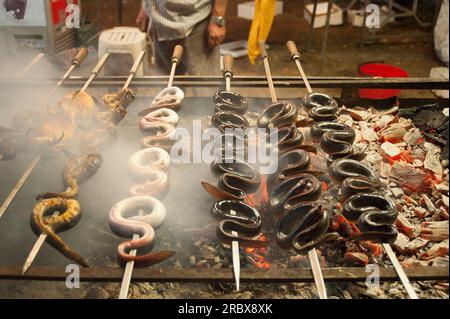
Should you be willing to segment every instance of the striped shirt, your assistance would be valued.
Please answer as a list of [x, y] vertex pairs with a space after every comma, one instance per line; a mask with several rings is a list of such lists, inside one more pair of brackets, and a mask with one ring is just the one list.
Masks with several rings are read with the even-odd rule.
[[149, 27], [149, 31], [155, 31], [158, 41], [182, 39], [188, 37], [196, 25], [208, 17], [212, 11], [214, 0], [142, 0], [144, 9], [150, 20]]

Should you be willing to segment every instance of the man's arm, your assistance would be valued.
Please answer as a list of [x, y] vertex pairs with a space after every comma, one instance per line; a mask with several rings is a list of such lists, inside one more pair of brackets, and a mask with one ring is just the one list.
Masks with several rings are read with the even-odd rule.
[[208, 26], [208, 42], [210, 47], [214, 47], [218, 45], [223, 42], [226, 33], [226, 29], [224, 25], [222, 26], [218, 25], [215, 21], [215, 17], [225, 17], [227, 8], [228, 0], [214, 0], [214, 5], [212, 10], [211, 19]]

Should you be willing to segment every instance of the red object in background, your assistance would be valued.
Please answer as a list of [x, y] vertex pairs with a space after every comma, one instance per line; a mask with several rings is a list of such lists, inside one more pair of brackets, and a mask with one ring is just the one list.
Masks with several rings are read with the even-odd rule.
[[[408, 73], [402, 69], [398, 67], [392, 65], [386, 64], [379, 62], [368, 62], [358, 66], [358, 75], [361, 77], [396, 77], [403, 78], [408, 77]], [[397, 89], [359, 89], [359, 98], [378, 99], [385, 99], [396, 96], [399, 96], [401, 91]]]
[[60, 17], [66, 17], [67, 15], [65, 12], [66, 8], [68, 4], [78, 4], [78, 0], [69, 1], [67, 0], [52, 0], [51, 3], [52, 12], [53, 24], [55, 25], [59, 25], [59, 24], [64, 21], [60, 21]]

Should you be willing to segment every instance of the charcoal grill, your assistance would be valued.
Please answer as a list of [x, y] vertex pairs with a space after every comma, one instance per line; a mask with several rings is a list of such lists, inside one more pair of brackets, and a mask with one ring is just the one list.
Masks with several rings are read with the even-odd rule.
[[[132, 185], [126, 173], [127, 158], [140, 148], [139, 143], [141, 136], [138, 127], [138, 112], [149, 106], [152, 97], [139, 95], [138, 89], [138, 96], [128, 109], [129, 114], [118, 126], [119, 140], [115, 146], [103, 153], [105, 163], [98, 173], [80, 188], [79, 200], [83, 210], [83, 218], [75, 228], [61, 235], [73, 248], [88, 259], [92, 268], [80, 269], [81, 280], [87, 282], [116, 282], [122, 280], [123, 270], [115, 262], [116, 246], [123, 240], [114, 236], [108, 227], [107, 218], [108, 211], [118, 201], [127, 197], [128, 186]], [[22, 186], [0, 221], [0, 281], [6, 279], [64, 281], [67, 275], [65, 271], [67, 260], [49, 246], [45, 245], [35, 263], [25, 275], [21, 276], [21, 266], [36, 239], [29, 225], [29, 218], [38, 192], [62, 189], [60, 174], [65, 159], [63, 155], [49, 156], [43, 155], [43, 159]], [[163, 200], [169, 213], [164, 226], [158, 230], [156, 250], [171, 248], [178, 242], [182, 245], [176, 249], [180, 260], [189, 252], [184, 251], [183, 241], [192, 241], [192, 234], [184, 233], [182, 228], [201, 227], [212, 220], [208, 212], [214, 201], [201, 187], [200, 180], [216, 180], [207, 164], [174, 164], [170, 172], [170, 192]], [[371, 102], [352, 97], [351, 91], [360, 88], [391, 88], [422, 91], [431, 89], [448, 90], [448, 81], [424, 78], [390, 79], [373, 79], [349, 77], [310, 77], [310, 85], [316, 89], [339, 89], [343, 93], [336, 98], [339, 103], [349, 106], [370, 106]], [[201, 269], [191, 268], [182, 262], [183, 269], [175, 269], [173, 259], [150, 268], [135, 269], [132, 282], [234, 282], [230, 261], [230, 269]], [[246, 282], [313, 282], [313, 276], [308, 268], [275, 268], [267, 269], [241, 269], [241, 281]], [[206, 117], [213, 114], [214, 106], [210, 95], [206, 97], [197, 96], [185, 98], [180, 113], [180, 127], [191, 129], [192, 120], [201, 120], [208, 125]], [[21, 153], [13, 162], [0, 162], [0, 204], [5, 199], [33, 158], [32, 154]], [[212, 92], [223, 86], [223, 78], [212, 76], [175, 76], [174, 85], [186, 88], [203, 89]], [[328, 282], [365, 281], [367, 274], [364, 268], [349, 267], [323, 268], [324, 279]], [[411, 280], [448, 280], [449, 269], [445, 267], [415, 267], [405, 270]], [[121, 87], [126, 80], [126, 76], [106, 76], [96, 78], [89, 89], [90, 94], [99, 98], [108, 90], [115, 90]], [[0, 79], [0, 89], [19, 95], [18, 85], [38, 89], [55, 83], [59, 80], [35, 80]], [[164, 76], [144, 76], [135, 78], [130, 86], [134, 89], [166, 87], [168, 77]], [[264, 76], [235, 76], [232, 83], [234, 88], [267, 88], [267, 82]], [[305, 88], [305, 84], [299, 77], [281, 76], [273, 78], [275, 87], [288, 89], [301, 95], [300, 89]], [[420, 106], [438, 102], [443, 106], [449, 107], [449, 99], [421, 98], [399, 99], [400, 107]], [[82, 87], [88, 78], [71, 76], [59, 90], [68, 92]], [[264, 96], [249, 98], [250, 111], [258, 112], [271, 100]], [[394, 268], [386, 267], [380, 269], [380, 280], [399, 281]], [[267, 95], [267, 90], [260, 89], [258, 95]], [[7, 101], [2, 107], [7, 108]]]

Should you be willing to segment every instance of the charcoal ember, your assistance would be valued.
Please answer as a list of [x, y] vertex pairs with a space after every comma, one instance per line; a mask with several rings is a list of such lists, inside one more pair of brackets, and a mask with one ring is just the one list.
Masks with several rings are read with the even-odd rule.
[[443, 169], [440, 160], [441, 156], [441, 152], [440, 148], [430, 143], [425, 143], [426, 147], [428, 150], [425, 157], [424, 164], [424, 168], [429, 170], [438, 176], [442, 176], [443, 172]]
[[425, 194], [421, 194], [421, 200], [422, 206], [425, 206], [429, 212], [433, 214], [437, 213], [437, 211], [436, 207], [429, 197]]
[[418, 128], [412, 128], [404, 135], [403, 139], [408, 145], [412, 146], [416, 146], [422, 143], [423, 141], [423, 136]]
[[414, 211], [414, 212], [419, 218], [423, 219], [428, 215], [428, 211], [425, 208], [421, 207], [415, 207], [413, 211]]
[[410, 241], [408, 237], [402, 233], [398, 233], [396, 240], [392, 243], [392, 245], [399, 253], [403, 253], [402, 254], [407, 252]]
[[369, 258], [366, 253], [358, 252], [347, 252], [344, 254], [344, 258], [343, 258], [345, 263], [351, 266], [364, 266], [368, 264], [369, 262]]
[[421, 224], [420, 229], [420, 236], [425, 239], [436, 242], [439, 242], [449, 238], [449, 221], [447, 220], [445, 221], [439, 221], [425, 222]]
[[377, 134], [373, 128], [368, 126], [366, 122], [360, 122], [361, 134], [363, 139], [368, 142], [373, 142], [378, 141], [379, 138]]
[[425, 260], [425, 261], [433, 259], [439, 257], [443, 257], [447, 256], [448, 258], [449, 250], [449, 240], [447, 239], [439, 243], [435, 244], [429, 249], [424, 253], [422, 253], [419, 257], [420, 260]]
[[404, 188], [406, 188], [414, 192], [427, 192], [431, 191], [432, 187], [432, 181], [430, 176], [426, 173], [418, 169], [416, 169], [412, 166], [404, 162], [395, 162], [393, 165], [389, 175], [390, 178], [399, 184]]
[[[449, 257], [447, 256], [445, 257], [438, 257], [431, 260], [431, 266], [436, 267], [449, 267]], [[448, 285], [447, 288], [448, 290]]]
[[404, 216], [400, 214], [398, 216], [395, 224], [398, 230], [404, 234], [409, 238], [413, 238], [417, 237], [416, 229], [418, 229], [413, 225], [412, 225], [410, 221]]
[[393, 159], [394, 159], [398, 158], [401, 154], [402, 152], [400, 148], [396, 145], [390, 142], [383, 142], [385, 143], [381, 144], [380, 148], [385, 156], [387, 156]]
[[392, 124], [379, 131], [378, 133], [384, 141], [400, 141], [404, 138], [403, 137], [412, 126], [412, 124], [408, 121], [404, 120], [404, 121]]
[[342, 106], [342, 111], [345, 111], [351, 116], [353, 120], [358, 121], [366, 121], [372, 114], [370, 109], [360, 108], [362, 107], [347, 108], [344, 106], [343, 108]]
[[408, 252], [413, 254], [417, 253], [420, 249], [424, 248], [428, 243], [429, 241], [419, 237], [408, 243], [407, 250]]

